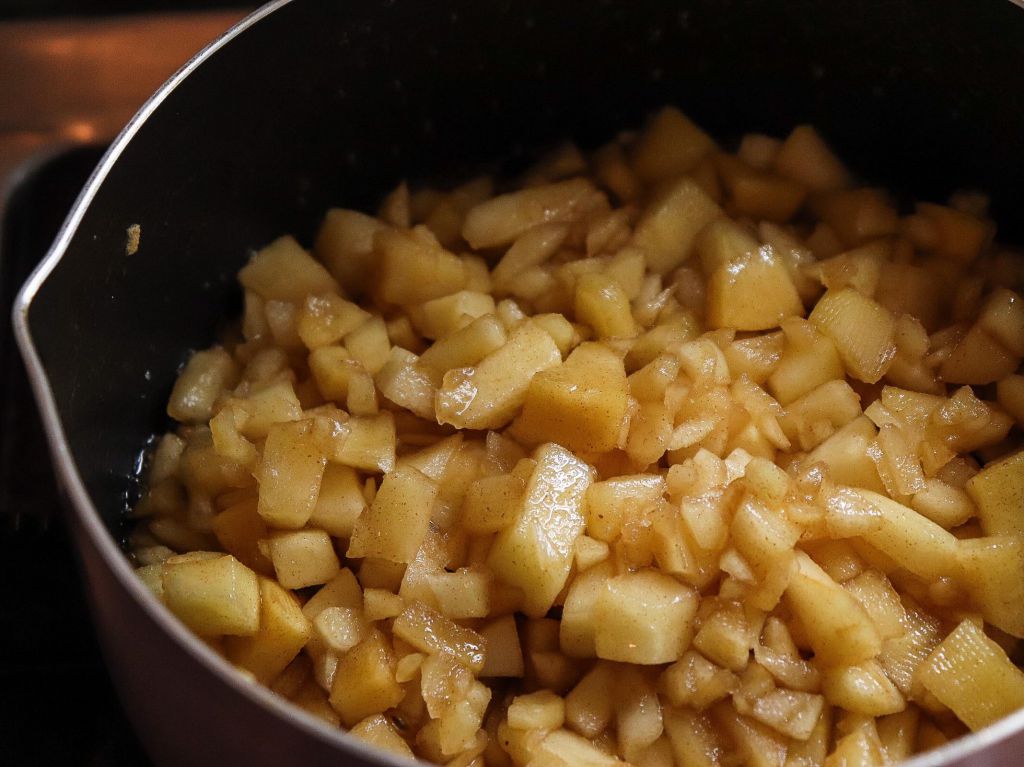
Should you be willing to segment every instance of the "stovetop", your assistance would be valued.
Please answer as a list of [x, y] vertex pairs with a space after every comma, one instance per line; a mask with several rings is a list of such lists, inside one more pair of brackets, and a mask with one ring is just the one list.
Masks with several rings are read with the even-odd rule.
[[[70, 3], [59, 0], [0, 2], [0, 584], [0, 763], [7, 765], [87, 765], [117, 767], [149, 764], [115, 695], [91, 626], [81, 580], [41, 426], [8, 320], [15, 293], [47, 250], [74, 201], [109, 142], [149, 94], [194, 52], [244, 14], [242, 8], [215, 12], [110, 16], [108, 12], [179, 6], [174, 3]], [[68, 10], [89, 12], [92, 18], [28, 18]], [[209, 3], [186, 2], [192, 10]], [[3, 20], [4, 11], [21, 18]]]

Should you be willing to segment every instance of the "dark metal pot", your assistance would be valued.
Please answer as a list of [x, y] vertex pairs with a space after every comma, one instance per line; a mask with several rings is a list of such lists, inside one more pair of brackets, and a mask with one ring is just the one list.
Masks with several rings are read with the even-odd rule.
[[[779, 135], [801, 121], [817, 124], [845, 159], [873, 182], [934, 200], [963, 185], [991, 191], [1004, 237], [1021, 242], [1024, 165], [1024, 11], [1005, 0], [872, 0], [840, 5], [824, 0], [563, 1], [329, 2], [274, 2], [243, 22], [187, 65], [135, 117], [101, 162], [46, 258], [21, 292], [13, 317], [65, 491], [97, 628], [127, 710], [155, 761], [168, 765], [387, 764], [393, 762], [249, 684], [191, 635], [135, 579], [119, 545], [119, 523], [137, 454], [149, 435], [165, 428], [164, 402], [186, 350], [210, 344], [221, 321], [239, 308], [233, 280], [249, 249], [289, 230], [307, 241], [328, 205], [369, 206], [400, 179], [455, 179], [497, 159], [514, 168], [516, 159], [567, 137], [591, 146], [665, 103], [676, 103], [720, 139], [751, 129]], [[1009, 765], [1024, 746], [1024, 711], [913, 762], [917, 765]], [[125, 233], [130, 224], [142, 225], [138, 253], [126, 256]]]

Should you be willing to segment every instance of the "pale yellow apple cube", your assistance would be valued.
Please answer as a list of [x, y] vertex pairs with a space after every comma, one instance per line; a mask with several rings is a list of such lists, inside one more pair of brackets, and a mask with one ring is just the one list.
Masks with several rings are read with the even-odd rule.
[[399, 467], [385, 476], [370, 507], [356, 521], [346, 556], [355, 558], [374, 557], [397, 563], [411, 563], [425, 538], [438, 488], [438, 484], [413, 467]]
[[652, 183], [690, 172], [714, 147], [714, 141], [684, 114], [674, 107], [665, 107], [652, 117], [634, 144], [630, 160], [635, 174], [646, 183]]
[[395, 467], [396, 435], [395, 416], [388, 410], [373, 416], [352, 417], [347, 421], [348, 435], [335, 455], [331, 456], [332, 460], [353, 468], [371, 472], [388, 473]]
[[362, 612], [359, 608], [331, 606], [321, 610], [313, 622], [313, 627], [319, 640], [323, 642], [329, 650], [340, 655], [351, 649], [365, 638], [368, 629], [366, 621]]
[[798, 181], [814, 191], [828, 191], [844, 187], [850, 183], [850, 175], [844, 166], [813, 127], [808, 124], [795, 127], [782, 144], [774, 158], [773, 164], [776, 171], [786, 177]]
[[269, 430], [257, 476], [259, 484], [259, 498], [258, 513], [271, 526], [281, 528], [300, 528], [308, 521], [316, 505], [326, 461], [315, 442], [312, 419], [274, 425]]
[[370, 632], [369, 636], [341, 657], [338, 662], [330, 695], [330, 703], [345, 726], [350, 727], [369, 716], [383, 712], [397, 705], [403, 699], [404, 691], [395, 678], [395, 658], [390, 644], [381, 632], [375, 630]]
[[[763, 330], [778, 327], [785, 318], [804, 315], [804, 309], [788, 271], [783, 263], [769, 246], [762, 246], [754, 241], [747, 247], [736, 249], [732, 240], [722, 244], [723, 251], [714, 257], [720, 264], [711, 272], [708, 283], [707, 306], [707, 322], [711, 328], [734, 328], [738, 330]], [[721, 242], [715, 236], [716, 228], [730, 225], [715, 221], [704, 233], [702, 242]]]
[[263, 684], [269, 684], [282, 673], [303, 648], [311, 635], [311, 627], [294, 596], [269, 579], [260, 578], [261, 605], [259, 630], [252, 636], [225, 638], [225, 654], [229, 661], [251, 673]]
[[480, 673], [480, 677], [523, 677], [525, 669], [523, 655], [514, 615], [506, 615], [483, 625], [478, 631], [485, 642], [486, 650], [485, 661]]
[[375, 233], [386, 226], [378, 219], [358, 211], [337, 208], [328, 210], [321, 225], [314, 244], [314, 252], [346, 290], [359, 294], [365, 292], [371, 283], [375, 259], [373, 244]]
[[696, 237], [707, 224], [723, 215], [721, 209], [691, 177], [684, 177], [668, 185], [650, 202], [635, 229], [632, 244], [645, 251], [649, 270], [661, 274], [667, 274], [687, 260], [691, 256]]
[[986, 535], [1011, 535], [1024, 536], [1024, 457], [1024, 451], [1020, 451], [989, 464], [968, 481], [965, 488], [977, 507], [979, 520]]
[[421, 651], [428, 654], [448, 653], [465, 666], [475, 673], [479, 673], [484, 665], [486, 654], [485, 642], [478, 632], [462, 626], [422, 603], [417, 602], [409, 605], [395, 620], [393, 626], [394, 635]]
[[557, 442], [576, 452], [605, 452], [616, 447], [627, 411], [627, 379], [621, 358], [608, 348], [596, 343], [585, 343], [575, 348], [563, 365], [537, 373], [530, 382], [521, 414], [512, 425], [512, 434], [523, 443]]
[[967, 726], [976, 731], [1024, 707], [1024, 673], [1013, 664], [1000, 646], [986, 636], [979, 624], [966, 619], [924, 660], [915, 677], [927, 690], [952, 710]]
[[330, 462], [325, 468], [315, 506], [308, 521], [309, 525], [325, 531], [333, 537], [346, 538], [351, 536], [356, 521], [367, 507], [363, 491], [363, 483], [356, 471], [350, 467]]
[[229, 353], [219, 346], [193, 354], [177, 379], [168, 402], [167, 413], [173, 418], [184, 423], [204, 423], [210, 419], [216, 399], [237, 383], [239, 375], [238, 367]]
[[634, 319], [628, 296], [618, 281], [608, 274], [595, 273], [582, 275], [578, 281], [576, 287], [574, 308], [577, 321], [589, 325], [599, 338], [633, 338], [637, 333], [638, 327]]
[[963, 582], [970, 594], [972, 602], [978, 607], [987, 622], [1008, 633], [1019, 638], [1024, 638], [1024, 539], [1017, 535], [999, 535], [958, 541], [959, 557], [963, 574]]
[[900, 712], [906, 708], [906, 702], [900, 692], [888, 678], [876, 661], [870, 660], [852, 666], [837, 666], [824, 669], [822, 676], [822, 691], [829, 703], [840, 707], [845, 710], [871, 717], [879, 717]]
[[361, 721], [349, 729], [349, 734], [383, 751], [411, 760], [415, 759], [415, 755], [407, 742], [400, 734], [389, 718], [381, 714], [376, 714]]
[[514, 474], [500, 474], [478, 478], [470, 485], [463, 501], [460, 516], [460, 524], [471, 534], [484, 534], [497, 532], [511, 525], [517, 518], [521, 510], [522, 498], [526, 485], [522, 478]]
[[569, 222], [575, 220], [593, 201], [597, 192], [589, 180], [582, 178], [576, 178], [549, 184], [536, 186], [497, 196], [476, 205], [467, 212], [462, 229], [462, 237], [474, 248], [487, 248], [511, 243], [528, 230], [539, 224]]
[[474, 367], [449, 370], [444, 377], [436, 398], [436, 415], [439, 423], [448, 423], [459, 428], [494, 429], [502, 427], [512, 419], [525, 401], [530, 382], [536, 373], [562, 364], [561, 353], [550, 335], [537, 324], [526, 321], [514, 331], [504, 345], [487, 356]]
[[457, 292], [465, 286], [467, 279], [466, 268], [460, 259], [440, 246], [436, 241], [431, 242], [413, 232], [388, 229], [381, 229], [374, 235], [374, 248], [380, 259], [378, 267], [378, 289], [383, 299], [388, 303], [408, 305], [417, 304]]
[[494, 313], [496, 307], [494, 299], [490, 294], [471, 290], [463, 290], [422, 303], [419, 311], [422, 313], [421, 329], [426, 338], [437, 339], [444, 338], [464, 327], [477, 318]]
[[797, 569], [791, 579], [786, 592], [787, 602], [804, 627], [809, 642], [815, 653], [823, 662], [836, 664], [843, 663], [851, 664], [874, 658], [881, 649], [881, 639], [870, 617], [858, 601], [831, 578], [809, 557], [802, 552], [797, 552]]
[[267, 245], [255, 254], [247, 265], [240, 270], [238, 277], [242, 285], [265, 299], [298, 303], [302, 301], [309, 295], [319, 295], [339, 292], [339, 287], [332, 275], [290, 236], [283, 236]]
[[647, 665], [673, 662], [679, 658], [689, 645], [694, 629], [693, 621], [697, 605], [697, 595], [693, 589], [655, 571], [641, 571], [611, 578], [598, 598], [595, 607], [595, 650], [598, 657], [610, 660]]
[[894, 339], [895, 323], [892, 314], [879, 304], [852, 288], [845, 288], [838, 291], [829, 291], [818, 301], [809, 318], [811, 322], [818, 330], [832, 340], [850, 376], [868, 383], [874, 383], [882, 377], [895, 356], [896, 348]]
[[203, 636], [240, 635], [251, 636], [259, 630], [261, 600], [258, 576], [232, 556], [209, 552], [203, 557], [172, 557], [164, 563], [162, 571], [163, 601], [194, 632]]
[[333, 293], [319, 295], [310, 295], [305, 298], [296, 321], [297, 332], [307, 348], [312, 349], [336, 343], [367, 320], [370, 316], [367, 311]]
[[508, 707], [507, 716], [509, 726], [521, 730], [534, 729], [553, 730], [561, 727], [565, 720], [565, 700], [549, 690], [542, 690], [532, 693], [516, 696]]
[[575, 540], [583, 532], [584, 520], [582, 509], [584, 495], [593, 478], [593, 469], [564, 448], [550, 443], [539, 447], [535, 455], [537, 464], [525, 490], [522, 509], [516, 522], [499, 532], [486, 561], [497, 577], [507, 583], [522, 589], [525, 595], [524, 613], [538, 618], [546, 613], [565, 584], [572, 564]]

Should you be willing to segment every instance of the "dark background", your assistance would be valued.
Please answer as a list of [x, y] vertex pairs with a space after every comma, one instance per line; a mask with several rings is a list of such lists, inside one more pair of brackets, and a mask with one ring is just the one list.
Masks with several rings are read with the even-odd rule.
[[0, 0], [0, 19], [53, 17], [58, 16], [98, 16], [120, 14], [129, 14], [156, 11], [183, 11], [257, 7], [259, 2], [242, 3], [225, 0], [218, 2], [198, 0]]

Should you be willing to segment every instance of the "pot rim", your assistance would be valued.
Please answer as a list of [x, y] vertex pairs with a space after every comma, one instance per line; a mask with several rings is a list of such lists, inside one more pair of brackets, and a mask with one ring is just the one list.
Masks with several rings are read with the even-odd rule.
[[[15, 339], [25, 364], [58, 478], [67, 493], [74, 514], [111, 571], [152, 620], [200, 665], [237, 693], [266, 708], [292, 726], [338, 748], [340, 752], [353, 752], [369, 762], [389, 767], [412, 763], [408, 759], [395, 757], [369, 745], [339, 728], [334, 728], [257, 683], [249, 681], [226, 660], [198, 639], [136, 576], [125, 555], [105, 525], [86, 488], [71, 453], [48, 376], [29, 328], [29, 311], [40, 288], [61, 261], [95, 195], [119, 157], [148, 118], [184, 80], [229, 42], [293, 0], [271, 0], [231, 27], [196, 54], [162, 85], [130, 120], [105, 153], [76, 200], [48, 252], [18, 292], [11, 310]], [[943, 746], [902, 762], [902, 767], [949, 767], [982, 755], [987, 748], [1024, 731], [1024, 708], [976, 732], [957, 738]], [[1024, 9], [1024, 0], [1009, 1]]]

